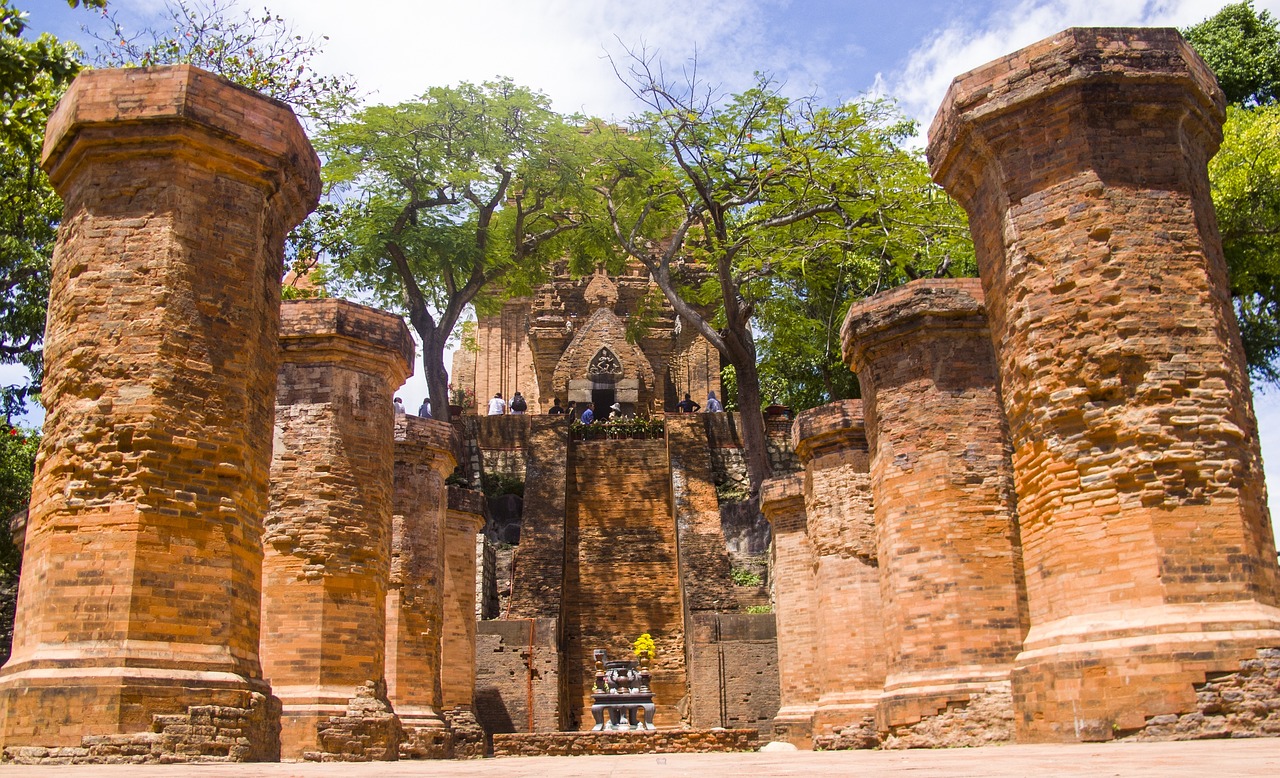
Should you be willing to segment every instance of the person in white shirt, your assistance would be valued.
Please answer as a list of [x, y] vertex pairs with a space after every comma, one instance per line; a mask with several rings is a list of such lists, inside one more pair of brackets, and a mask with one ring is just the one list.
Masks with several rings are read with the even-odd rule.
[[494, 394], [494, 397], [489, 401], [488, 410], [488, 415], [504, 415], [506, 411], [506, 404], [500, 392]]

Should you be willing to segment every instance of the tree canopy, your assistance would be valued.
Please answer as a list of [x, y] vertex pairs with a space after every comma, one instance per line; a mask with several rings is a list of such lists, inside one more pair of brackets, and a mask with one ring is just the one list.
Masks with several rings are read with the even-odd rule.
[[1275, 148], [1280, 136], [1280, 25], [1267, 11], [1256, 12], [1248, 1], [1225, 6], [1214, 16], [1183, 31], [1186, 37], [1214, 71], [1230, 105], [1221, 148], [1210, 164], [1210, 182], [1227, 264], [1233, 300], [1251, 374], [1257, 381], [1280, 383], [1280, 157]]
[[328, 159], [324, 174], [340, 186], [336, 239], [329, 246], [336, 273], [350, 285], [373, 294], [384, 306], [404, 312], [423, 343], [423, 365], [435, 417], [448, 419], [448, 381], [442, 353], [464, 310], [485, 292], [526, 290], [544, 278], [548, 263], [563, 252], [565, 238], [584, 222], [583, 171], [589, 169], [592, 134], [577, 120], [570, 122], [551, 110], [547, 96], [502, 79], [483, 83], [431, 88], [416, 101], [367, 108], [323, 134], [318, 143]]
[[[850, 384], [832, 365], [843, 294], [880, 289], [913, 272], [948, 272], [948, 245], [968, 253], [962, 212], [930, 182], [918, 158], [899, 147], [912, 128], [887, 101], [859, 100], [826, 107], [811, 99], [787, 99], [767, 76], [758, 74], [754, 88], [722, 99], [691, 72], [682, 80], [668, 79], [660, 64], [643, 52], [633, 53], [625, 80], [647, 109], [620, 135], [612, 162], [595, 188], [605, 200], [616, 240], [628, 254], [643, 263], [681, 319], [708, 340], [732, 369], [739, 408], [758, 411], [763, 401], [757, 327], [767, 326], [765, 355], [779, 381], [803, 380], [790, 349], [804, 346], [814, 379], [832, 393], [850, 392]], [[753, 493], [770, 473], [761, 414], [747, 411], [740, 419]], [[929, 203], [945, 204], [947, 230], [933, 228], [933, 215], [911, 209]], [[932, 239], [934, 232], [949, 232], [945, 242]]]

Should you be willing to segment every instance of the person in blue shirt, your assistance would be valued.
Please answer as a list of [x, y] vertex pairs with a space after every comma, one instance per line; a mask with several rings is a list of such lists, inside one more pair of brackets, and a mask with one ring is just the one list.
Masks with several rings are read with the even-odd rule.
[[705, 408], [705, 413], [710, 413], [723, 412], [723, 407], [718, 399], [717, 399], [714, 391], [709, 391], [707, 401]]
[[584, 424], [590, 424], [594, 422], [595, 418], [592, 403], [588, 403], [582, 413], [580, 421]]

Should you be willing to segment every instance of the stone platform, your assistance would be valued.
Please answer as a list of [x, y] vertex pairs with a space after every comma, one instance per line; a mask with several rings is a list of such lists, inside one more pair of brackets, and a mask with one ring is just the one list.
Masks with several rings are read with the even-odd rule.
[[512, 756], [550, 756], [613, 755], [659, 753], [712, 753], [754, 751], [760, 747], [758, 731], [753, 729], [690, 729], [623, 732], [592, 732], [588, 731], [498, 734], [493, 735], [493, 751], [495, 757]]

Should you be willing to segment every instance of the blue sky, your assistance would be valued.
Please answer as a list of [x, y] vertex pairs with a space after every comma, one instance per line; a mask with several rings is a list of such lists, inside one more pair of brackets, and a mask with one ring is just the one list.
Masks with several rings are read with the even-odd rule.
[[[240, 7], [259, 11], [264, 5], [293, 21], [298, 32], [329, 36], [320, 70], [352, 73], [373, 102], [393, 102], [413, 97], [429, 86], [505, 76], [549, 94], [558, 110], [621, 118], [637, 109], [607, 60], [624, 56], [626, 46], [644, 45], [658, 52], [669, 69], [682, 66], [696, 54], [700, 76], [730, 92], [748, 85], [755, 70], [770, 72], [793, 93], [815, 93], [831, 101], [871, 92], [898, 98], [904, 111], [926, 129], [952, 77], [1070, 26], [1184, 26], [1213, 15], [1225, 2], [1221, 0], [990, 0], [979, 2], [931, 0], [810, 0], [647, 0], [631, 2], [600, 0], [370, 0], [358, 4], [345, 0], [239, 0]], [[68, 8], [65, 0], [14, 0], [30, 14], [31, 29], [78, 41], [91, 51], [93, 41], [80, 30], [80, 25], [101, 25], [95, 11]], [[1259, 393], [1256, 403], [1271, 496], [1280, 495], [1280, 390]], [[111, 0], [111, 9], [133, 25], [156, 24], [164, 0]], [[416, 409], [426, 390], [419, 376], [400, 392], [408, 407]], [[1280, 0], [1255, 0], [1254, 6], [1280, 16]], [[0, 365], [0, 381], [13, 382], [12, 371]]]

